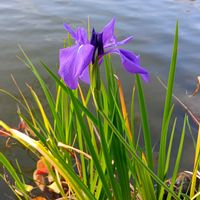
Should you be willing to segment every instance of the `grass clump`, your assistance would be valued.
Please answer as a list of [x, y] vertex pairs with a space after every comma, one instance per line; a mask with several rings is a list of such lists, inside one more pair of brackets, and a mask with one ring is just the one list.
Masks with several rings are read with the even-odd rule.
[[[48, 199], [114, 199], [118, 200], [123, 199], [153, 199], [183, 199], [196, 198], [199, 193], [197, 193], [199, 157], [199, 135], [196, 147], [196, 153], [193, 173], [189, 175], [190, 179], [187, 192], [183, 194], [182, 190], [185, 179], [181, 179], [181, 182], [177, 190], [177, 179], [182, 152], [186, 127], [188, 120], [187, 114], [185, 115], [179, 144], [179, 148], [173, 172], [173, 176], [170, 180], [166, 181], [170, 163], [171, 153], [176, 124], [176, 119], [172, 122], [172, 115], [174, 107], [172, 100], [176, 63], [178, 48], [178, 24], [177, 22], [174, 39], [174, 43], [167, 87], [160, 139], [160, 146], [157, 173], [153, 161], [153, 154], [148, 112], [141, 80], [139, 75], [136, 75], [136, 83], [133, 87], [133, 91], [131, 109], [131, 121], [128, 115], [122, 86], [120, 81], [113, 72], [110, 54], [104, 57], [104, 63], [106, 75], [106, 81], [102, 81], [100, 76], [99, 67], [93, 67], [99, 63], [94, 63], [90, 71], [91, 85], [88, 90], [83, 92], [80, 84], [76, 90], [72, 90], [47, 66], [43, 63], [41, 63], [48, 74], [56, 84], [56, 93], [54, 94], [48, 89], [47, 85], [36, 68], [23, 50], [21, 49], [24, 57], [23, 61], [35, 76], [39, 83], [44, 95], [42, 100], [37, 94], [32, 87], [28, 86], [32, 97], [32, 102], [28, 102], [19, 88], [19, 92], [22, 100], [17, 100], [18, 104], [26, 111], [26, 114], [18, 112], [24, 126], [21, 130], [13, 129], [0, 120], [0, 126], [2, 127], [1, 134], [14, 138], [31, 151], [38, 157], [37, 167], [34, 173], [33, 180], [39, 192], [34, 193], [35, 188], [30, 189], [19, 172], [10, 163], [2, 153], [0, 155], [0, 161], [14, 179], [14, 184], [9, 185], [19, 199], [33, 199], [37, 197]], [[144, 140], [144, 148], [139, 146], [134, 121], [134, 104], [137, 91], [141, 118], [141, 125], [142, 129], [140, 133]], [[37, 113], [31, 106], [33, 101], [37, 107]], [[44, 111], [47, 109], [43, 104], [42, 101], [46, 102], [49, 112]], [[169, 129], [170, 121], [173, 125], [172, 130]], [[67, 43], [71, 44], [70, 36]], [[169, 144], [167, 141], [169, 136]], [[48, 196], [50, 192], [51, 197]]]

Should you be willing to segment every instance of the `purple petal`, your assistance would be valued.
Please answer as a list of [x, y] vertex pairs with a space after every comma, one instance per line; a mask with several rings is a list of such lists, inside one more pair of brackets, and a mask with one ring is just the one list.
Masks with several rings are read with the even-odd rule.
[[132, 40], [133, 38], [133, 36], [130, 36], [125, 39], [116, 43], [116, 46], [118, 46], [126, 44]]
[[142, 78], [146, 81], [150, 80], [149, 79], [149, 76], [148, 71], [144, 69], [144, 68], [140, 66], [140, 57], [129, 51], [121, 49], [113, 49], [115, 50], [111, 50], [108, 52], [106, 53], [115, 53], [119, 55], [120, 55], [121, 60], [122, 64], [126, 70], [127, 71], [130, 73], [137, 74], [141, 74]]
[[107, 48], [120, 46], [126, 44], [133, 39], [133, 36], [129, 36], [129, 37], [121, 41], [117, 42], [116, 43], [116, 39], [113, 43], [107, 43], [105, 46], [104, 44], [104, 48]]
[[87, 83], [88, 81], [85, 72], [84, 72], [90, 63], [91, 62], [94, 49], [94, 47], [92, 45], [88, 44], [84, 45], [75, 45], [69, 48], [61, 49], [60, 52], [60, 65], [59, 74], [66, 84], [67, 85], [72, 89], [76, 89], [78, 85], [78, 78], [79, 78], [85, 82]]
[[64, 29], [65, 28], [68, 33], [69, 31], [69, 33], [74, 40], [77, 40], [76, 34], [69, 25], [65, 23], [64, 25]]
[[150, 79], [148, 71], [147, 74], [140, 74], [145, 82], [148, 82]]
[[90, 63], [92, 60], [93, 53], [94, 49], [94, 46], [89, 44], [85, 44], [87, 45], [81, 45], [77, 50], [77, 52], [76, 57], [74, 61], [74, 65], [76, 66], [76, 71], [75, 76], [80, 76], [86, 68]]
[[114, 34], [115, 18], [114, 18], [103, 28], [102, 32], [103, 34], [103, 43], [105, 46], [109, 43], [114, 43], [116, 39], [115, 38]]
[[66, 84], [66, 85], [72, 89], [76, 89], [78, 85], [78, 79], [79, 78], [75, 77], [75, 71], [74, 64], [73, 62], [76, 56], [76, 51], [77, 53], [78, 46], [74, 46], [69, 48], [60, 49], [59, 56], [60, 63], [59, 74]]
[[86, 67], [86, 68], [79, 77], [81, 80], [87, 84], [90, 84], [90, 78], [89, 71], [89, 67]]

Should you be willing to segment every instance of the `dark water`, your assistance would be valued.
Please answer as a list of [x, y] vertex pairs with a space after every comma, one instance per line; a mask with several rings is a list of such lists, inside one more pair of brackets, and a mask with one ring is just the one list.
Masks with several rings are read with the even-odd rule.
[[[75, 27], [80, 26], [86, 26], [89, 15], [92, 24], [99, 30], [114, 16], [117, 18], [116, 33], [120, 40], [130, 35], [134, 35], [134, 39], [126, 48], [132, 50], [141, 55], [142, 65], [149, 69], [151, 76], [151, 81], [145, 87], [149, 108], [149, 114], [151, 117], [151, 125], [153, 137], [153, 141], [156, 145], [159, 141], [160, 119], [162, 115], [162, 109], [164, 96], [164, 89], [156, 80], [155, 76], [160, 76], [165, 82], [168, 73], [176, 20], [178, 19], [179, 23], [179, 52], [176, 79], [175, 82], [175, 93], [195, 114], [200, 116], [200, 109], [199, 105], [200, 101], [199, 94], [195, 97], [189, 98], [186, 92], [191, 94], [195, 87], [196, 83], [196, 78], [199, 74], [200, 60], [200, 1], [178, 0], [126, 0], [122, 1], [118, 0], [54, 0], [50, 1], [44, 0], [13, 0], [11, 1], [1, 0], [0, 7], [0, 87], [10, 91], [14, 94], [18, 94], [10, 78], [11, 72], [25, 92], [24, 81], [34, 85], [34, 81], [30, 72], [16, 57], [20, 52], [18, 47], [19, 43], [30, 56], [33, 62], [37, 64], [41, 59], [53, 68], [58, 64], [58, 51], [62, 46], [66, 33], [62, 26], [64, 22], [71, 24]], [[9, 98], [0, 93], [0, 118], [13, 126], [17, 125], [18, 119], [16, 116], [16, 104]], [[130, 100], [130, 96], [131, 86], [133, 82], [133, 76], [126, 74], [121, 67], [117, 58], [114, 62], [116, 72], [122, 80], [127, 102]], [[187, 144], [184, 152], [185, 158], [182, 162], [182, 168], [191, 168], [193, 158], [191, 155], [193, 148], [189, 134], [186, 137]], [[180, 119], [179, 127], [181, 127], [184, 111], [178, 103], [176, 113]], [[21, 160], [26, 168], [29, 168], [29, 162]], [[180, 134], [178, 130], [175, 142], [177, 142]], [[0, 143], [1, 145], [0, 149], [4, 152], [4, 144]], [[1, 191], [5, 186], [0, 182]], [[195, 127], [193, 123], [192, 125], [195, 132]]]

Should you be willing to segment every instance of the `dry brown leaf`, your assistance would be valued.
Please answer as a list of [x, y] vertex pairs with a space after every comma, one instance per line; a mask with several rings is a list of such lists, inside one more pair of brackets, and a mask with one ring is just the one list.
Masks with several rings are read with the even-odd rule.
[[47, 179], [48, 177], [48, 182], [51, 183], [55, 180], [54, 179], [51, 174], [48, 174], [48, 175]]
[[198, 92], [200, 88], [200, 76], [197, 76], [197, 82], [195, 91], [192, 93], [192, 96], [195, 96]]
[[11, 136], [9, 135], [11, 134], [7, 132], [2, 129], [0, 129], [0, 136], [7, 137]]
[[27, 135], [34, 137], [37, 136], [35, 134], [28, 126], [22, 119], [18, 125], [17, 131], [18, 130], [25, 132]]
[[37, 161], [37, 165], [36, 172], [37, 174], [44, 175], [48, 174], [48, 169], [43, 158], [41, 158], [41, 159]]
[[37, 170], [35, 170], [33, 174], [33, 179], [38, 187], [41, 191], [44, 191], [46, 184], [45, 183], [45, 179], [43, 175], [37, 173]]
[[56, 182], [53, 182], [53, 183], [47, 186], [47, 187], [55, 193], [60, 194], [60, 190], [57, 185]]
[[30, 199], [32, 200], [46, 200], [46, 198], [39, 196], [37, 197]]

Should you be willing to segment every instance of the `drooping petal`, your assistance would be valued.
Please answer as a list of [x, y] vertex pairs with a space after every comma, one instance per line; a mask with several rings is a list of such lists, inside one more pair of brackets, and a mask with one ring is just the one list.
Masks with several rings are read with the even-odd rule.
[[103, 35], [103, 44], [106, 46], [111, 43], [115, 43], [116, 39], [114, 35], [114, 34], [115, 18], [113, 18], [103, 29], [102, 31]]
[[64, 26], [65, 29], [68, 33], [69, 31], [69, 33], [74, 40], [77, 40], [77, 38], [76, 34], [69, 25], [65, 23]]
[[87, 45], [83, 45], [79, 46], [78, 50], [77, 51], [76, 57], [74, 61], [74, 65], [76, 66], [75, 75], [76, 76], [80, 76], [86, 68], [90, 63], [92, 60], [93, 53], [94, 49], [94, 46], [89, 44], [85, 44]]
[[61, 49], [60, 52], [60, 65], [59, 74], [66, 84], [67, 85], [72, 89], [76, 89], [78, 86], [78, 80], [79, 78], [85, 82], [89, 82], [86, 72], [84, 72], [92, 60], [93, 50], [94, 52], [94, 48], [93, 46], [89, 44], [84, 44], [86, 45], [75, 45], [69, 48]]
[[149, 79], [149, 75], [147, 70], [140, 66], [140, 57], [129, 51], [121, 49], [113, 49], [106, 53], [115, 53], [119, 55], [120, 55], [121, 60], [122, 64], [126, 71], [133, 74], [140, 74], [145, 81], [148, 81]]
[[76, 89], [78, 85], [78, 79], [75, 75], [75, 70], [74, 61], [76, 57], [77, 51], [79, 47], [77, 45], [68, 48], [60, 49], [59, 55], [60, 67], [58, 72], [61, 77], [64, 81], [67, 86], [72, 89]]
[[89, 67], [86, 67], [86, 68], [79, 77], [80, 79], [81, 80], [87, 84], [90, 84], [90, 78], [89, 71]]
[[122, 63], [124, 67], [128, 72], [132, 73], [141, 74], [143, 79], [146, 81], [150, 80], [149, 79], [149, 75], [147, 70], [140, 66], [140, 56], [138, 56], [131, 52], [126, 50], [120, 49], [119, 50], [119, 51]]
[[149, 81], [150, 77], [149, 78], [149, 73], [147, 71], [147, 74], [140, 74], [144, 81], [147, 82]]

